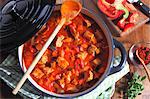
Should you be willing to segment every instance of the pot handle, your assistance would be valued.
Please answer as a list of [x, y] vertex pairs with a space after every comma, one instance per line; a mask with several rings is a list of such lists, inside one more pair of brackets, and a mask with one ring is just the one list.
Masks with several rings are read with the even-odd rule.
[[117, 66], [112, 66], [110, 70], [109, 75], [113, 74], [117, 72], [118, 72], [123, 69], [127, 59], [127, 55], [126, 51], [124, 47], [121, 43], [114, 39], [113, 38], [114, 44], [114, 48], [118, 48], [120, 50], [121, 54], [121, 60], [119, 65]]

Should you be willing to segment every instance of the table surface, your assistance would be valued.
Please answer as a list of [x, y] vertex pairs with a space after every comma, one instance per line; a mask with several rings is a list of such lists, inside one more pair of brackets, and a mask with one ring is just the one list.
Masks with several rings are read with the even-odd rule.
[[[131, 35], [127, 35], [122, 37], [117, 38], [115, 38], [119, 41], [123, 43], [124, 47], [125, 47], [127, 52], [129, 52], [130, 47], [134, 44], [138, 42], [144, 41], [145, 42], [150, 42], [150, 22], [149, 24], [145, 24], [132, 32], [132, 33], [129, 34]], [[149, 83], [148, 78], [146, 78], [143, 83], [144, 87], [144, 89], [141, 95], [137, 96], [136, 99], [150, 99], [150, 81]], [[130, 72], [138, 72], [141, 76], [145, 76], [146, 74], [144, 69], [138, 68], [133, 65], [129, 60], [128, 58], [128, 60], [130, 68]], [[115, 92], [112, 98], [113, 99], [122, 99], [123, 93], [121, 92], [119, 93], [116, 91]], [[116, 85], [116, 88], [117, 89], [118, 86], [120, 85], [123, 80], [124, 82], [124, 78], [123, 78], [119, 80]], [[150, 1], [148, 0], [142, 0], [142, 1], [150, 7]]]
[[[150, 24], [144, 24], [144, 25], [140, 27], [136, 30], [135, 30], [131, 33], [129, 34], [131, 35], [127, 35], [122, 37], [113, 37], [115, 38], [119, 41], [123, 43], [124, 47], [125, 47], [127, 52], [129, 51], [129, 49], [131, 46], [132, 45], [136, 43], [141, 41], [150, 42]], [[16, 96], [14, 97], [11, 93], [12, 89], [9, 88], [9, 86], [8, 88], [6, 84], [0, 82], [0, 88], [1, 86], [0, 94], [0, 98], [21, 98], [20, 96]], [[140, 95], [135, 99], [149, 99], [150, 95], [150, 84], [147, 78], [146, 79], [145, 81], [144, 79], [144, 84], [143, 82], [145, 88], [141, 95]], [[136, 67], [132, 65], [133, 64], [129, 62], [130, 67], [131, 71], [131, 72], [135, 72], [136, 71], [141, 75], [143, 76], [146, 75], [144, 70], [139, 68], [136, 68]], [[122, 99], [122, 93], [118, 93], [116, 90], [112, 98], [113, 99]], [[116, 87], [117, 89], [117, 87], [121, 82], [123, 79], [123, 78], [121, 79], [117, 82]], [[149, 0], [144, 0], [143, 2], [149, 5], [150, 5], [150, 4]]]
[[[131, 33], [132, 34], [119, 38], [121, 37], [117, 38], [115, 38], [119, 41], [123, 43], [124, 47], [125, 47], [127, 52], [129, 52], [130, 47], [134, 44], [141, 41], [150, 42], [150, 24], [148, 25], [149, 24], [145, 24], [139, 28]], [[145, 88], [141, 95], [137, 96], [137, 98], [135, 99], [150, 99], [150, 83], [147, 78], [146, 78], [143, 83]], [[146, 74], [144, 70], [145, 69], [138, 68], [131, 63], [129, 59], [128, 60], [130, 68], [130, 72], [134, 72], [137, 71], [141, 76], [145, 76]], [[123, 99], [119, 96], [122, 96], [123, 93], [119, 94], [116, 90], [115, 93], [112, 98], [113, 99]], [[123, 80], [123, 78], [117, 82], [116, 87], [116, 88], [120, 85]], [[116, 54], [118, 54], [117, 51]]]

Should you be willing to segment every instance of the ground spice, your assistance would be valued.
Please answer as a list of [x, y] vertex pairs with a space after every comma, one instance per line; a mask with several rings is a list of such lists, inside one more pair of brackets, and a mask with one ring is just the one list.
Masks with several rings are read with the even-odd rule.
[[[138, 51], [139, 56], [143, 59], [143, 60], [146, 65], [150, 63], [150, 48], [146, 47], [145, 47], [141, 46], [143, 47], [139, 47], [135, 50], [139, 50]], [[140, 62], [135, 53], [134, 54], [134, 59], [135, 59], [137, 63], [141, 63]], [[135, 51], [135, 52], [136, 52], [137, 51]]]

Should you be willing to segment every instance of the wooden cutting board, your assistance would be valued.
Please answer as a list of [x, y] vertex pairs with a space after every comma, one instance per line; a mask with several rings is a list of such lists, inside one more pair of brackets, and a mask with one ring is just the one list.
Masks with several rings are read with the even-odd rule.
[[[105, 23], [109, 28], [111, 31], [113, 36], [122, 36], [130, 34], [131, 32], [133, 33], [132, 31], [138, 28], [144, 24], [149, 21], [149, 18], [137, 9], [131, 4], [128, 4], [128, 6], [134, 10], [136, 10], [139, 14], [138, 20], [137, 21], [134, 27], [129, 29], [128, 31], [124, 32], [119, 29], [106, 15], [101, 12], [97, 6], [97, 0], [82, 0], [83, 2], [84, 7], [96, 13], [98, 17], [98, 18], [102, 18], [105, 22]], [[147, 3], [143, 1], [145, 4]]]
[[[111, 23], [117, 30], [119, 34], [119, 36], [122, 36], [127, 35], [133, 31], [134, 30], [138, 28], [144, 24], [149, 21], [149, 18], [140, 11], [133, 6], [132, 4], [128, 4], [128, 7], [138, 12], [139, 15], [134, 27], [131, 28], [125, 32], [123, 32], [117, 27], [119, 26], [114, 25], [112, 21], [111, 22]], [[108, 18], [108, 20], [109, 20], [109, 19]]]

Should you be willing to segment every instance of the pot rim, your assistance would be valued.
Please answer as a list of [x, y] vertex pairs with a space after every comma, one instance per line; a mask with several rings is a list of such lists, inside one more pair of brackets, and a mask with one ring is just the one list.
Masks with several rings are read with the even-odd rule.
[[[28, 78], [31, 83], [37, 88], [45, 93], [50, 95], [54, 97], [65, 98], [70, 97], [72, 98], [82, 96], [89, 93], [93, 90], [98, 86], [99, 86], [101, 82], [105, 79], [106, 75], [107, 77], [112, 66], [113, 62], [114, 54], [113, 56], [114, 52], [114, 48], [113, 47], [114, 45], [112, 37], [110, 34], [111, 33], [110, 31], [103, 20], [99, 17], [93, 12], [92, 12], [89, 10], [85, 8], [82, 8], [81, 13], [86, 15], [95, 21], [99, 27], [100, 28], [102, 29], [103, 33], [105, 36], [106, 37], [109, 48], [109, 54], [107, 67], [105, 71], [98, 81], [91, 87], [81, 92], [70, 94], [59, 94], [52, 92], [49, 91], [45, 89], [36, 83], [31, 77], [30, 75], [29, 78]], [[19, 62], [21, 67], [24, 73], [25, 71], [26, 73], [26, 67], [25, 67], [22, 55], [23, 51], [23, 45], [21, 45], [18, 49]], [[60, 6], [58, 6], [53, 10], [56, 11], [60, 9]]]

